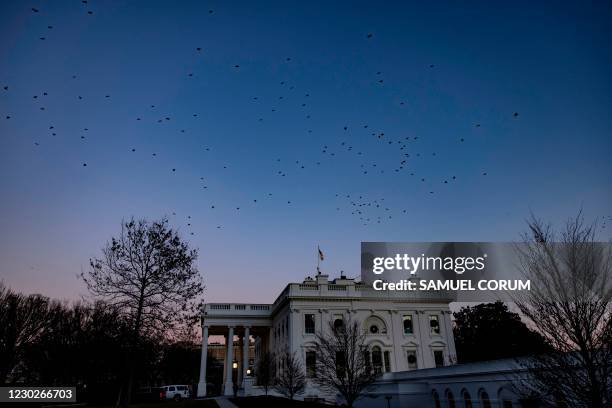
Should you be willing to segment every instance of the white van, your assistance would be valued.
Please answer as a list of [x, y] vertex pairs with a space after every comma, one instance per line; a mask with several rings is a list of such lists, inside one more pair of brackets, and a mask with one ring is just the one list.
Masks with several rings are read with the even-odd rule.
[[189, 386], [185, 385], [168, 385], [160, 387], [161, 394], [164, 395], [164, 399], [168, 400], [172, 400], [179, 401], [182, 399], [190, 399], [191, 395], [189, 388]]

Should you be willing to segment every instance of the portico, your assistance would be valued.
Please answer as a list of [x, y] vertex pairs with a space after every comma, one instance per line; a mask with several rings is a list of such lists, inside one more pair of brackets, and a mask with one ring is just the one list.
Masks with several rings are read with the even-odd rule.
[[[251, 338], [267, 341], [272, 322], [270, 318], [270, 305], [262, 304], [218, 304], [206, 304], [203, 309], [201, 325], [202, 329], [202, 348], [197, 396], [202, 397], [207, 396], [207, 371], [208, 345], [211, 337], [223, 337], [225, 345], [224, 371], [223, 378], [223, 395], [233, 395], [235, 386], [246, 392], [252, 384], [249, 369], [249, 347], [251, 343]], [[238, 336], [239, 350], [235, 349], [234, 338]], [[236, 357], [240, 355], [240, 360]]]

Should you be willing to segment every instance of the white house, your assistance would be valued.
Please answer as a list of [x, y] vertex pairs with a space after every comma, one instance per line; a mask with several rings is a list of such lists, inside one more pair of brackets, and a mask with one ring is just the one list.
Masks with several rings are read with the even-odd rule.
[[[206, 365], [208, 340], [210, 336], [224, 336], [226, 346], [223, 394], [232, 395], [236, 382], [244, 395], [260, 394], [261, 390], [255, 386], [248, 359], [248, 348], [253, 338], [255, 345], [255, 357], [256, 361], [265, 351], [296, 353], [301, 359], [308, 374], [314, 366], [317, 357], [313, 350], [316, 333], [330, 330], [330, 324], [338, 324], [344, 319], [360, 322], [367, 335], [367, 344], [372, 367], [382, 374], [446, 366], [455, 362], [455, 347], [452, 330], [449, 306], [450, 300], [443, 292], [423, 292], [411, 294], [386, 292], [384, 297], [370, 287], [344, 277], [330, 281], [327, 275], [318, 274], [315, 278], [308, 278], [301, 283], [289, 283], [272, 304], [212, 303], [204, 305], [202, 319], [202, 350], [198, 396], [206, 396]], [[314, 382], [310, 381], [303, 397], [322, 396]], [[238, 353], [234, 350], [234, 335], [239, 337], [240, 358], [236, 358]]]

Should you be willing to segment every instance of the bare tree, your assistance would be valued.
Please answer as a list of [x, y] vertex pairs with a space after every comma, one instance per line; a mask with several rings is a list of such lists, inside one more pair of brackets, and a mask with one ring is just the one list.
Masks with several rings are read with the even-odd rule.
[[279, 357], [281, 370], [276, 377], [275, 388], [279, 393], [287, 397], [291, 400], [297, 395], [301, 394], [305, 387], [306, 383], [304, 369], [300, 359], [293, 353], [286, 352]]
[[536, 329], [554, 348], [553, 352], [534, 356], [524, 361], [524, 365], [529, 369], [529, 380], [521, 384], [526, 394], [537, 395], [545, 403], [551, 405], [563, 404], [574, 407], [590, 407], [597, 408], [612, 405], [612, 331], [611, 308], [612, 266], [610, 245], [595, 241], [595, 224], [586, 225], [581, 212], [577, 217], [570, 219], [561, 234], [555, 234], [550, 226], [532, 216], [528, 222], [529, 232], [524, 235], [525, 245], [519, 248], [522, 269], [526, 278], [531, 280], [531, 291], [515, 296], [515, 301], [522, 313]]
[[316, 374], [315, 381], [324, 389], [338, 393], [343, 397], [348, 407], [351, 408], [374, 381], [376, 377], [370, 365], [368, 349], [365, 343], [366, 337], [358, 321], [344, 320], [341, 326], [330, 323], [328, 332], [317, 332], [315, 348], [317, 358], [316, 363]]
[[273, 354], [267, 351], [262, 354], [257, 363], [256, 370], [257, 384], [263, 387], [267, 397], [269, 389], [273, 384], [275, 379], [275, 359]]
[[183, 242], [177, 232], [169, 227], [167, 218], [152, 222], [132, 219], [122, 223], [120, 235], [111, 239], [102, 250], [102, 257], [90, 260], [89, 272], [80, 274], [89, 290], [96, 297], [101, 298], [120, 310], [129, 323], [131, 334], [127, 362], [127, 378], [119, 394], [118, 405], [125, 406], [129, 403], [134, 373], [134, 358], [141, 340], [150, 335], [170, 332], [184, 322], [197, 317], [197, 306], [196, 302], [204, 287], [200, 276], [194, 264], [197, 257], [197, 251], [189, 248], [188, 244]]
[[45, 331], [53, 317], [53, 311], [55, 304], [45, 297], [38, 295], [24, 295], [20, 293], [15, 293], [0, 282], [0, 385], [9, 380], [13, 371], [22, 360], [25, 352]]

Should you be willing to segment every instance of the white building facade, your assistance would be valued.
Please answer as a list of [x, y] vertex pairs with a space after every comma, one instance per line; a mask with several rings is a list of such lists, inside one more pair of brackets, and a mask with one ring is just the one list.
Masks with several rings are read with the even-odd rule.
[[[207, 388], [207, 347], [210, 336], [224, 336], [226, 347], [222, 393], [231, 396], [237, 388], [242, 395], [256, 395], [262, 392], [257, 386], [248, 357], [248, 348], [251, 343], [255, 344], [255, 365], [264, 352], [269, 351], [277, 354], [285, 352], [293, 353], [300, 358], [308, 376], [317, 361], [314, 346], [317, 333], [327, 333], [333, 325], [343, 321], [358, 321], [367, 335], [367, 343], [372, 368], [384, 377], [385, 373], [407, 372], [419, 369], [452, 365], [456, 360], [449, 305], [451, 299], [442, 293], [415, 293], [412, 298], [404, 292], [395, 294], [386, 292], [384, 297], [370, 287], [343, 277], [331, 281], [326, 274], [300, 282], [288, 284], [273, 304], [212, 303], [204, 305], [202, 317], [202, 349], [197, 396], [205, 396]], [[321, 397], [322, 393], [310, 378], [303, 397]], [[242, 358], [237, 359], [234, 342], [236, 335], [239, 339], [238, 346], [244, 349], [240, 354]]]

